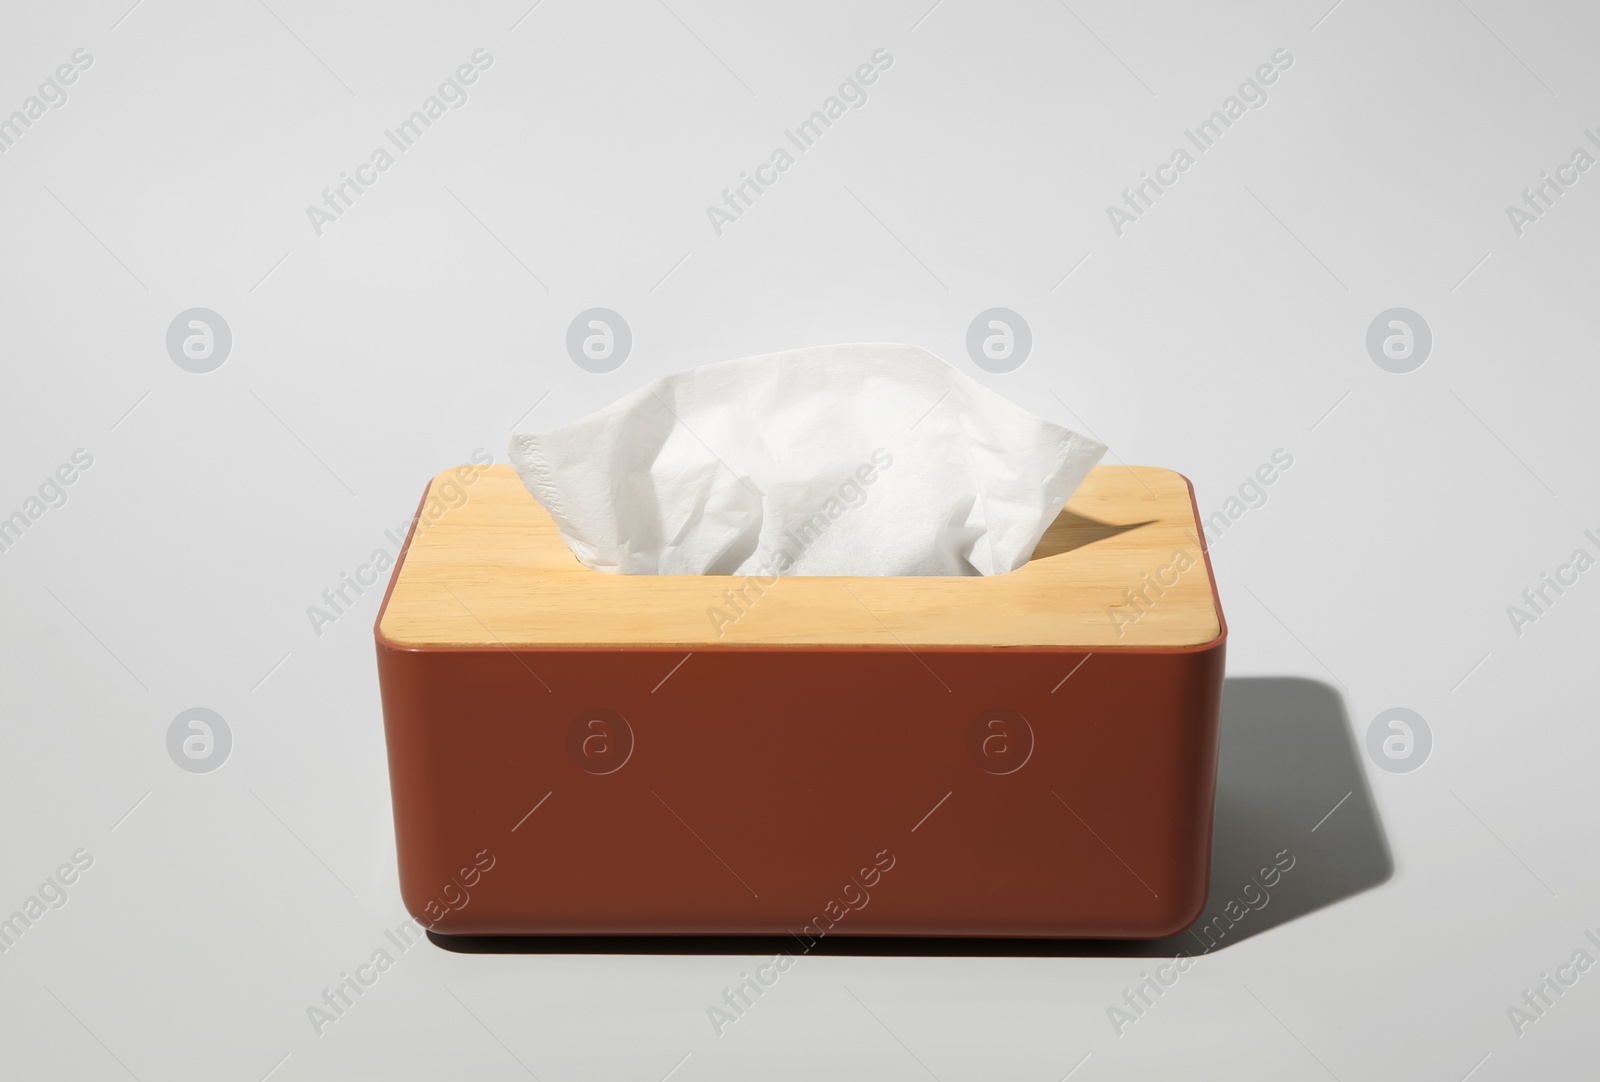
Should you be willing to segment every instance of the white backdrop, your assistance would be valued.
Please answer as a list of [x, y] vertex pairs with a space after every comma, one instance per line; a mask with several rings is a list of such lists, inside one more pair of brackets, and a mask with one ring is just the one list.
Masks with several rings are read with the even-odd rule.
[[[1600, 588], [1591, 308], [1600, 199], [1595, 10], [1573, 3], [1452, 0], [1130, 5], [1093, 0], [760, 6], [695, 1], [454, 5], [100, 0], [5, 11], [0, 37], [0, 321], [6, 342], [0, 480], [4, 749], [0, 757], [0, 912], [29, 918], [0, 929], [0, 1074], [20, 1078], [812, 1078], [1528, 1078], [1589, 1074], [1600, 977], [1562, 966], [1600, 954], [1596, 849], [1594, 631]], [[930, 348], [1020, 404], [1109, 443], [1115, 461], [1170, 466], [1193, 479], [1204, 512], [1235, 515], [1212, 550], [1231, 633], [1216, 891], [1286, 846], [1298, 859], [1253, 927], [1201, 960], [1128, 1026], [1109, 1011], [1156, 961], [1130, 946], [809, 957], [721, 1037], [706, 1012], [758, 957], [723, 954], [460, 954], [415, 944], [334, 1024], [317, 1029], [306, 1012], [401, 924], [372, 639], [376, 588], [319, 629], [306, 613], [408, 520], [428, 476], [483, 449], [500, 461], [511, 429], [562, 424], [659, 375], [706, 361], [838, 341], [906, 341]], [[611, 371], [591, 373], [568, 356], [568, 325], [593, 307], [620, 314], [632, 343]], [[968, 325], [994, 307], [1028, 328], [1029, 352], [988, 372], [968, 352]], [[169, 753], [168, 728], [190, 708], [214, 711], [209, 759]], [[833, 96], [843, 112], [802, 150], [786, 136]], [[734, 220], [707, 212], [748, 175], [769, 178]], [[1280, 450], [1293, 464], [1257, 490], [1250, 477]], [[1392, 707], [1416, 712], [1405, 734], [1371, 724]], [[1546, 1009], [1528, 989], [1572, 977]]]

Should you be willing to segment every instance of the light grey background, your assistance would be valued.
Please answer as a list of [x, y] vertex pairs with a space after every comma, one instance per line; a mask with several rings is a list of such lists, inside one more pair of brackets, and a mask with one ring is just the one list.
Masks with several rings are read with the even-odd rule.
[[[1519, 1036], [1506, 1011], [1600, 927], [1593, 657], [1600, 570], [1590, 570], [1519, 636], [1506, 610], [1600, 528], [1593, 440], [1599, 174], [1585, 175], [1519, 236], [1505, 212], [1600, 127], [1592, 7], [1507, 0], [1186, 4], [928, 2], [762, 6], [690, 0], [479, 5], [142, 2], [7, 7], [0, 29], [0, 115], [10, 114], [80, 47], [94, 63], [0, 158], [0, 320], [5, 344], [0, 515], [12, 514], [80, 447], [94, 463], [0, 560], [5, 729], [0, 764], [0, 916], [19, 906], [78, 848], [94, 863], [0, 959], [0, 1075], [86, 1079], [563, 1078], [1261, 1078], [1504, 1079], [1590, 1075], [1600, 972], [1585, 976]], [[317, 636], [305, 611], [410, 516], [427, 477], [485, 447], [500, 461], [513, 426], [553, 427], [659, 375], [706, 361], [836, 341], [913, 341], [1044, 416], [1094, 432], [1120, 460], [1181, 470], [1211, 513], [1281, 447], [1295, 463], [1213, 548], [1231, 638], [1223, 822], [1253, 821], [1262, 849], [1298, 855], [1256, 932], [1204, 958], [1120, 1037], [1106, 1012], [1154, 961], [1130, 949], [1059, 956], [807, 957], [720, 1038], [705, 1013], [755, 957], [462, 954], [416, 945], [320, 1038], [305, 1011], [401, 922], [371, 631], [378, 590]], [[854, 108], [719, 237], [704, 212], [879, 47], [895, 60]], [[494, 60], [454, 108], [319, 237], [305, 212], [479, 47]], [[1293, 67], [1121, 237], [1105, 212], [1280, 47]], [[1351, 784], [1294, 754], [1251, 756], [1240, 738], [1294, 727], [1308, 703], [1332, 717]], [[1432, 757], [1412, 773], [1380, 771], [1364, 751], [1368, 722], [1392, 706], [1415, 709], [1432, 728]], [[568, 321], [592, 306], [624, 314], [634, 349], [615, 372], [591, 375], [566, 357]], [[968, 322], [993, 306], [1025, 316], [1033, 353], [1014, 373], [985, 373], [965, 353]], [[1368, 323], [1395, 306], [1423, 314], [1435, 343], [1419, 370], [1392, 375], [1367, 355]], [[234, 345], [216, 372], [192, 375], [166, 355], [168, 323], [194, 306], [222, 314]], [[193, 706], [226, 718], [232, 755], [213, 773], [181, 771], [167, 755], [168, 723]]]

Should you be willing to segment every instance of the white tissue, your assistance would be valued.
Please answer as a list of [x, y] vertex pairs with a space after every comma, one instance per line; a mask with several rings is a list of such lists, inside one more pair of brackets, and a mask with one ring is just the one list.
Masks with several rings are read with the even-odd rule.
[[857, 344], [811, 348], [711, 364], [664, 377], [555, 432], [513, 435], [508, 454], [531, 494], [550, 512], [568, 546], [585, 565], [608, 572], [635, 574], [830, 575], [989, 575], [1014, 570], [1028, 561], [1046, 528], [1106, 450], [1102, 444], [1031, 414], [919, 347], [894, 344]]

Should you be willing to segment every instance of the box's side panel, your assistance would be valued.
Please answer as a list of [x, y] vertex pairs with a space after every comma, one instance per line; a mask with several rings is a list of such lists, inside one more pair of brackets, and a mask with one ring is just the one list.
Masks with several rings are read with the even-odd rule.
[[801, 944], [827, 934], [1158, 936], [1183, 928], [1206, 898], [1222, 669], [1222, 640], [1207, 649], [1165, 652], [754, 650], [686, 654], [672, 651], [407, 651], [379, 646], [403, 896], [412, 914], [444, 933], [796, 933]]
[[[449, 678], [469, 656], [395, 649], [379, 643], [377, 651], [402, 900], [411, 916], [430, 927], [449, 914], [472, 876], [463, 870], [475, 866], [490, 839], [470, 819], [451, 814], [450, 809], [473, 797], [477, 755], [460, 746], [461, 740], [472, 741], [471, 726], [461, 719], [484, 714], [473, 706], [471, 682], [459, 684]], [[478, 753], [491, 754], [486, 746], [479, 744]]]

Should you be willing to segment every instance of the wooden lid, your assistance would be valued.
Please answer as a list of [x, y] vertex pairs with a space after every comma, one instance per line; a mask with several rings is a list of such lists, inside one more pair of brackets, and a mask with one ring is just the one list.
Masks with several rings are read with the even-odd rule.
[[378, 621], [379, 639], [400, 648], [536, 646], [671, 646], [704, 649], [759, 645], [950, 647], [1177, 648], [1204, 645], [1218, 638], [1221, 626], [1190, 487], [1180, 474], [1152, 467], [1097, 466], [1042, 539], [1030, 563], [1015, 572], [987, 577], [784, 577], [771, 581], [724, 576], [638, 576], [603, 573], [582, 565], [563, 542], [551, 517], [531, 496], [509, 464], [447, 471], [434, 478]]

